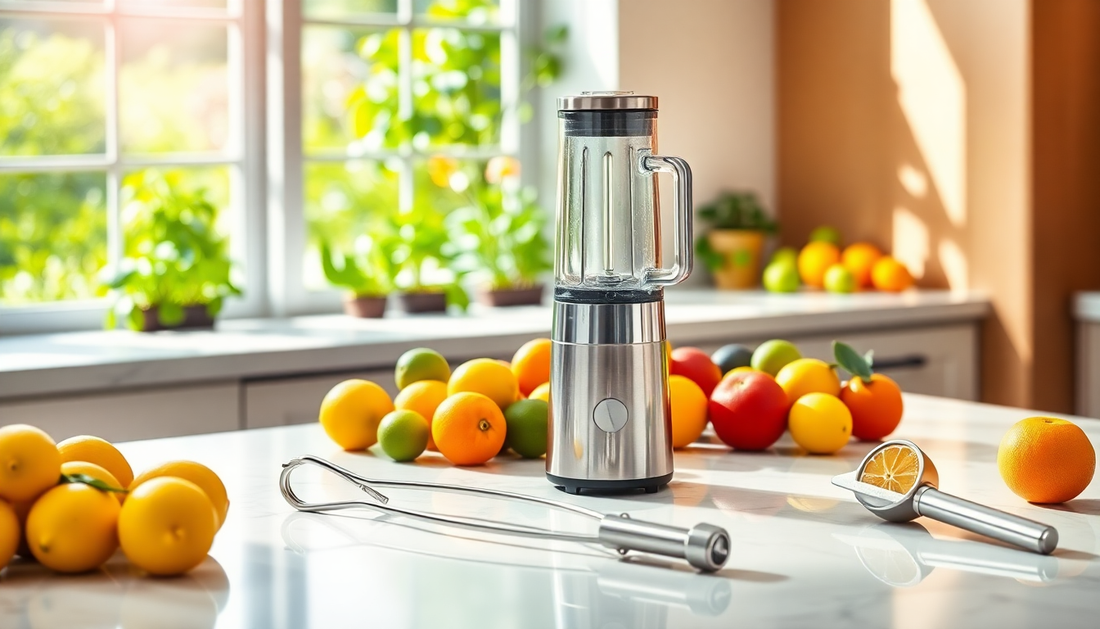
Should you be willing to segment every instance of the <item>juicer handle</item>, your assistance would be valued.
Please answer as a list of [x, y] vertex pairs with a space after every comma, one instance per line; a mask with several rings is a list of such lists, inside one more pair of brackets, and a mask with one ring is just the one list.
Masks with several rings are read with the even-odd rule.
[[674, 231], [674, 255], [675, 261], [672, 268], [648, 269], [646, 283], [661, 286], [678, 284], [687, 278], [692, 271], [694, 254], [692, 244], [693, 224], [692, 191], [692, 172], [686, 161], [679, 157], [648, 155], [642, 158], [641, 166], [646, 170], [652, 172], [666, 172], [672, 175], [676, 191], [674, 199], [674, 209], [676, 216]]

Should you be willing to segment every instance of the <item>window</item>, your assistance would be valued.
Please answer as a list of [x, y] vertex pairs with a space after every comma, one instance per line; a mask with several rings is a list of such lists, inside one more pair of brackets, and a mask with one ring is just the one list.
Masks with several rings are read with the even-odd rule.
[[[245, 123], [247, 108], [263, 104], [245, 95], [259, 68], [246, 70], [246, 5], [242, 0], [87, 0], [60, 2], [0, 2], [0, 326], [5, 331], [100, 326], [106, 310], [101, 279], [104, 267], [119, 261], [138, 242], [132, 237], [155, 194], [192, 194], [201, 189], [218, 211], [211, 228], [228, 236], [238, 281], [248, 293], [255, 278], [248, 276], [251, 243], [244, 226], [257, 211], [246, 181], [245, 162], [255, 158], [256, 136]], [[257, 312], [257, 299], [231, 303], [230, 314]]]

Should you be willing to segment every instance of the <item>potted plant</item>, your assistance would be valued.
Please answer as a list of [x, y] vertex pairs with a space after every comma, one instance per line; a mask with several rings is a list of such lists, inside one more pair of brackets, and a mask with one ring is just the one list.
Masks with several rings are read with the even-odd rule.
[[753, 192], [726, 192], [713, 202], [698, 209], [698, 217], [710, 223], [712, 229], [696, 238], [696, 253], [714, 276], [716, 285], [722, 289], [742, 289], [754, 287], [759, 283], [762, 256], [767, 236], [776, 233], [777, 224], [766, 215]]
[[391, 289], [392, 265], [376, 234], [375, 238], [366, 237], [366, 251], [360, 252], [359, 256], [334, 253], [329, 243], [323, 242], [321, 246], [321, 259], [323, 271], [327, 281], [334, 286], [345, 288], [346, 292], [343, 301], [344, 310], [347, 315], [362, 318], [381, 318], [384, 314], [388, 295]]
[[533, 188], [520, 188], [518, 183], [519, 163], [513, 157], [492, 157], [485, 171], [484, 182], [479, 176], [472, 178], [473, 183], [462, 192], [467, 203], [449, 213], [448, 223], [463, 236], [457, 263], [480, 279], [477, 295], [479, 302], [489, 306], [535, 305], [542, 302], [543, 285], [539, 281], [541, 274], [553, 268], [551, 257], [551, 246], [543, 232], [546, 220], [545, 212], [535, 203], [537, 196]]
[[233, 265], [228, 253], [228, 239], [216, 232], [215, 225], [218, 210], [207, 200], [205, 189], [187, 193], [178, 188], [174, 180], [159, 176], [146, 184], [134, 201], [137, 209], [124, 228], [125, 252], [116, 269], [111, 269], [103, 287], [114, 291], [116, 301], [106, 317], [106, 328], [116, 328], [118, 315], [124, 315], [127, 326], [135, 330], [150, 331], [165, 329], [211, 327], [227, 296], [242, 294], [231, 278]]
[[465, 311], [469, 303], [468, 295], [459, 283], [462, 273], [451, 266], [455, 256], [455, 249], [445, 223], [445, 213], [438, 211], [423, 201], [419, 201], [408, 211], [395, 211], [387, 217], [392, 236], [385, 245], [393, 270], [394, 284], [398, 291], [397, 299], [402, 310], [407, 313], [444, 312], [449, 305]]

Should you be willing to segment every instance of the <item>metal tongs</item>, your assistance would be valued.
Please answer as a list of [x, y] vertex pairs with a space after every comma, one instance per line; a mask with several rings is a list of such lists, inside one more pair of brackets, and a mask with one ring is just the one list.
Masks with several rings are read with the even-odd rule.
[[[444, 525], [516, 536], [603, 545], [624, 555], [630, 551], [641, 551], [685, 560], [694, 567], [705, 572], [714, 572], [724, 567], [730, 552], [730, 540], [727, 532], [719, 527], [703, 523], [688, 529], [634, 520], [626, 514], [605, 514], [572, 504], [500, 490], [426, 482], [372, 479], [361, 476], [319, 457], [306, 455], [284, 463], [279, 482], [281, 493], [287, 502], [297, 510], [305, 512], [321, 512], [355, 508], [367, 508]], [[571, 533], [449, 516], [391, 506], [388, 498], [374, 487], [390, 487], [478, 494], [539, 504], [597, 520], [599, 524], [596, 535]], [[294, 469], [306, 464], [312, 464], [332, 472], [360, 489], [377, 502], [353, 501], [321, 503], [306, 503], [296, 496], [291, 485], [290, 476]]]

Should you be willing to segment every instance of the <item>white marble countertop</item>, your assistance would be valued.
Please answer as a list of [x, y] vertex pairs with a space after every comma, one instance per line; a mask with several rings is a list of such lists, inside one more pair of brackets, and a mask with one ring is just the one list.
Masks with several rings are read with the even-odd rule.
[[1074, 298], [1074, 316], [1079, 321], [1100, 323], [1100, 292], [1078, 292]]
[[[615, 497], [570, 496], [553, 488], [544, 478], [543, 462], [506, 457], [478, 467], [456, 469], [432, 452], [412, 464], [397, 464], [376, 455], [343, 453], [313, 425], [127, 443], [119, 446], [138, 470], [169, 458], [191, 458], [208, 464], [224, 478], [232, 501], [228, 519], [207, 561], [192, 573], [178, 579], [147, 579], [134, 574], [119, 556], [100, 572], [78, 576], [57, 576], [34, 564], [18, 561], [0, 574], [0, 626], [42, 629], [84, 626], [231, 628], [440, 627], [816, 627], [976, 628], [1096, 627], [1100, 586], [1100, 481], [1069, 503], [1053, 507], [1031, 506], [1009, 492], [996, 471], [996, 447], [1007, 427], [1030, 413], [1021, 410], [907, 394], [905, 419], [895, 436], [914, 439], [938, 465], [942, 490], [1057, 527], [1062, 542], [1050, 557], [1018, 550], [924, 518], [905, 525], [883, 523], [829, 482], [831, 476], [853, 469], [870, 446], [852, 442], [836, 456], [802, 456], [787, 438], [765, 454], [737, 453], [713, 443], [701, 443], [676, 453], [676, 473], [669, 487], [656, 494]], [[636, 519], [687, 527], [703, 521], [727, 528], [732, 538], [731, 561], [714, 575], [697, 574], [682, 563], [641, 555], [623, 560], [599, 548], [477, 534], [359, 510], [330, 515], [296, 513], [285, 503], [276, 486], [281, 462], [308, 453], [325, 457], [366, 476], [407, 479], [498, 488], [582, 505], [603, 512], [627, 512]], [[587, 522], [528, 505], [450, 494], [387, 490], [394, 505], [579, 532], [588, 531]], [[308, 501], [357, 496], [356, 489], [340, 480], [305, 467], [295, 475], [299, 495]], [[1100, 421], [1078, 420], [1095, 445], [1100, 445]]]
[[[472, 309], [468, 316], [426, 315], [389, 317], [373, 320], [331, 315], [279, 319], [221, 320], [214, 331], [164, 332], [146, 334], [123, 331], [103, 331], [0, 337], [0, 399], [115, 388], [323, 372], [392, 366], [405, 350], [427, 344], [453, 359], [509, 353], [531, 337], [550, 334], [551, 316], [549, 306], [500, 309]], [[759, 338], [849, 330], [866, 330], [982, 319], [991, 308], [985, 296], [976, 292], [912, 291], [901, 294], [871, 293], [838, 296], [824, 293], [771, 294], [760, 291], [734, 292], [680, 290], [667, 292], [668, 334], [682, 344], [730, 337]]]

